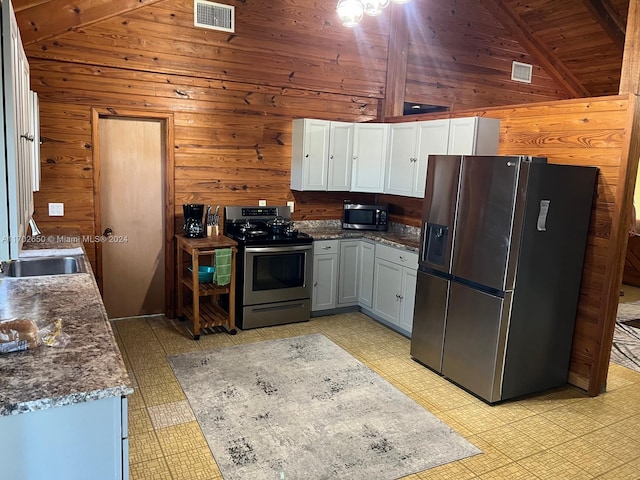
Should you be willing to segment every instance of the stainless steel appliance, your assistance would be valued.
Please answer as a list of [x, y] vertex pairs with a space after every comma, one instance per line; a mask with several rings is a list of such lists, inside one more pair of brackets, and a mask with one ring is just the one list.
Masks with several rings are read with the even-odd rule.
[[388, 213], [388, 204], [361, 204], [344, 201], [342, 227], [344, 229], [368, 230], [387, 231]]
[[422, 222], [421, 243], [411, 346], [412, 357], [490, 403], [566, 384], [586, 243], [597, 172], [597, 168], [548, 164], [545, 159], [528, 157], [430, 156]]
[[236, 278], [236, 325], [242, 329], [246, 329], [305, 321], [310, 319], [310, 301], [312, 277], [312, 237], [295, 229], [291, 217], [290, 208], [286, 206], [260, 207], [250, 206], [227, 206], [225, 210], [225, 234], [238, 242], [238, 248]]
[[205, 204], [183, 204], [183, 213], [185, 222], [183, 228], [185, 237], [192, 238], [199, 238], [206, 237], [207, 233], [206, 227], [205, 208]]

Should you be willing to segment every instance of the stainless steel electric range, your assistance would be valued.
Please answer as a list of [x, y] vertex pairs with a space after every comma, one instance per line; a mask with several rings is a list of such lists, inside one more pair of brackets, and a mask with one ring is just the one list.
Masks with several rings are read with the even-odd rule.
[[296, 230], [291, 218], [290, 208], [286, 206], [270, 206], [266, 207], [246, 206], [227, 206], [225, 210], [225, 227], [224, 234], [238, 242], [238, 252], [236, 264], [236, 325], [242, 329], [246, 329], [305, 321], [310, 319], [310, 303], [312, 276], [312, 237]]

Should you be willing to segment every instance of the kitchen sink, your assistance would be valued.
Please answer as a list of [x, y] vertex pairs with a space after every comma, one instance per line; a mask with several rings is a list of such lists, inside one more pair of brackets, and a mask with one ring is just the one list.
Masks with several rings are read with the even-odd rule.
[[77, 256], [40, 257], [30, 258], [24, 258], [10, 261], [3, 264], [1, 276], [12, 277], [20, 277], [43, 276], [82, 273], [86, 272], [85, 264], [81, 255]]

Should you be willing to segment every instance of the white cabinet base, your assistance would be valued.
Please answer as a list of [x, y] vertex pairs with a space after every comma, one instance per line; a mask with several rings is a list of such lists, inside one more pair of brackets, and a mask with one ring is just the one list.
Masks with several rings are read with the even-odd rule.
[[23, 480], [128, 480], [128, 445], [126, 419], [121, 412], [126, 411], [126, 398], [114, 397], [20, 414], [0, 417], [0, 478]]

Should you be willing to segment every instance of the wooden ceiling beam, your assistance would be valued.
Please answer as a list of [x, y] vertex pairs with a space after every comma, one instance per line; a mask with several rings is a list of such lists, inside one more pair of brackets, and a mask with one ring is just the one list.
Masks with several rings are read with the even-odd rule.
[[625, 43], [620, 80], [619, 94], [640, 94], [640, 0], [630, 0], [626, 29], [627, 33]]
[[554, 80], [559, 86], [572, 96], [577, 98], [590, 97], [590, 93], [587, 89], [569, 70], [563, 63], [536, 35], [508, 3], [498, 0], [480, 0], [481, 4], [502, 24], [529, 54]]
[[626, 26], [624, 20], [611, 4], [609, 0], [583, 0], [583, 2], [590, 12], [593, 17], [599, 24], [610, 38], [616, 47], [620, 52], [624, 52], [625, 36], [625, 30]]
[[[152, 4], [163, 0], [78, 0], [73, 3], [68, 0], [54, 0], [46, 2], [37, 2], [26, 0], [13, 0], [16, 7], [16, 18], [20, 31], [23, 44], [26, 46], [84, 26], [134, 10], [138, 8]], [[31, 7], [25, 9], [25, 5]]]
[[385, 97], [382, 103], [382, 111], [378, 116], [383, 119], [389, 117], [402, 116], [404, 109], [404, 102], [406, 87], [407, 67], [409, 43], [409, 30], [407, 24], [405, 13], [405, 8], [401, 5], [391, 4], [391, 18], [388, 53], [387, 60], [387, 72], [385, 90]]

